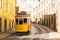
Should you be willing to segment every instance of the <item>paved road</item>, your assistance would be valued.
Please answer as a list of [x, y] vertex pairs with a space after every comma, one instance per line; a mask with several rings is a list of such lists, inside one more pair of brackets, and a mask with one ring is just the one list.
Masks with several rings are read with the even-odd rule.
[[[55, 35], [53, 34], [57, 34], [58, 35], [57, 33], [50, 29], [44, 26], [37, 24], [33, 24], [32, 22], [30, 33], [29, 34], [23, 33], [15, 33], [4, 39], [1, 40], [55, 40], [55, 37], [54, 39]], [[50, 36], [53, 35], [54, 37], [52, 37]], [[58, 38], [58, 40], [59, 40], [59, 39]], [[60, 36], [59, 36], [59, 37], [60, 37]]]

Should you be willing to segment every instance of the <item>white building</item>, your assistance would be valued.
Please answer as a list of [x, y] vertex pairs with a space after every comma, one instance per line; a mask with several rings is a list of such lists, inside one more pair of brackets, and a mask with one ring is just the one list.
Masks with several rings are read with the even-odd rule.
[[56, 16], [56, 24], [57, 32], [60, 33], [60, 0], [40, 0], [40, 19], [42, 15], [50, 14], [54, 14], [55, 12]]
[[56, 10], [56, 24], [57, 32], [60, 33], [60, 0], [55, 0], [56, 6], [55, 4]]

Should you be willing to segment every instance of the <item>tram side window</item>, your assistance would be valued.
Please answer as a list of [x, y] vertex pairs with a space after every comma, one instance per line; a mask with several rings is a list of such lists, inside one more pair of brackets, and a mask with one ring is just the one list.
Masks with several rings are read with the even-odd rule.
[[23, 24], [23, 21], [21, 20], [20, 19], [19, 24]]
[[16, 19], [16, 24], [18, 24], [18, 19]]
[[24, 23], [27, 23], [27, 18], [24, 18]]

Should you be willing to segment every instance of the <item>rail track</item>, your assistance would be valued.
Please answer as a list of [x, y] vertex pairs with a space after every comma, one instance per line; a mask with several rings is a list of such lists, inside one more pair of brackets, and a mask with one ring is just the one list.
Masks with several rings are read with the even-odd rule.
[[36, 24], [32, 24], [33, 28], [36, 28], [30, 31], [33, 33], [35, 29], [35, 33], [33, 34], [27, 34], [27, 35], [23, 33], [24, 34], [16, 33], [15, 33], [4, 39], [2, 40], [48, 40], [43, 38], [42, 39], [38, 38], [33, 38], [29, 35], [32, 35], [34, 37], [36, 35], [40, 34], [49, 33], [51, 31], [47, 29], [46, 28], [41, 26], [42, 25]]

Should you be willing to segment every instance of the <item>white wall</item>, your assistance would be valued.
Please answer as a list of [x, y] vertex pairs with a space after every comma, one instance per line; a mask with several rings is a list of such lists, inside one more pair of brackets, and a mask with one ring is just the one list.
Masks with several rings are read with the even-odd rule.
[[56, 0], [56, 15], [57, 13], [56, 18], [56, 24], [57, 32], [60, 33], [60, 0]]
[[[57, 32], [60, 33], [60, 0], [40, 0], [40, 13], [42, 17], [42, 14], [51, 14], [56, 13], [56, 24]], [[45, 1], [45, 2], [44, 3], [44, 1]]]

